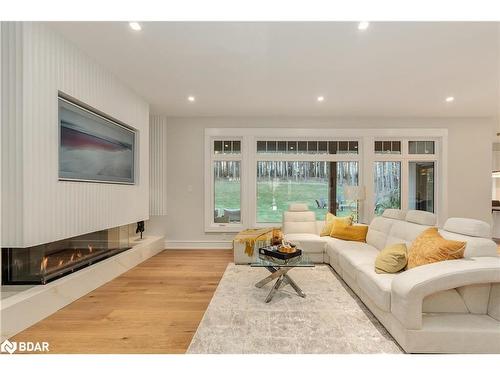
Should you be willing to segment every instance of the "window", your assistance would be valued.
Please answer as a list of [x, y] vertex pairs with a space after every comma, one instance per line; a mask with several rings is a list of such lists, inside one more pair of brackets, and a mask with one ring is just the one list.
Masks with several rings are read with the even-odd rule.
[[[447, 132], [442, 129], [411, 130], [399, 129], [353, 129], [229, 128], [205, 129], [205, 231], [210, 232], [237, 232], [243, 229], [265, 227], [280, 225], [283, 213], [291, 203], [305, 203], [315, 214], [317, 220], [323, 220], [327, 211], [339, 216], [349, 216], [358, 214], [361, 222], [368, 223], [376, 215], [381, 215], [386, 208], [423, 210], [443, 215], [442, 207], [446, 207], [446, 195], [440, 191], [441, 181], [446, 175], [440, 175], [441, 150], [447, 141]], [[365, 197], [357, 202], [350, 198]]]
[[409, 154], [434, 154], [435, 152], [435, 142], [433, 141], [409, 141], [408, 144], [408, 150]]
[[[283, 212], [287, 210], [290, 203], [297, 202], [302, 202], [307, 204], [311, 210], [315, 212], [317, 220], [323, 220], [328, 211], [335, 213], [339, 216], [350, 216], [353, 209], [353, 202], [348, 202], [344, 197], [344, 186], [358, 185], [358, 162], [296, 161], [257, 161], [257, 195], [256, 214], [258, 223], [274, 223], [281, 222]], [[330, 204], [335, 201], [335, 205]]]
[[335, 210], [330, 210], [340, 217], [349, 216], [355, 211], [357, 212], [357, 202], [348, 201], [345, 197], [345, 187], [350, 186], [356, 186], [359, 184], [358, 177], [358, 162], [348, 161], [350, 162], [343, 161], [331, 163], [336, 165], [336, 175], [334, 179], [336, 182], [336, 198], [335, 196], [336, 205]]
[[328, 210], [329, 184], [329, 167], [327, 162], [281, 161], [258, 161], [257, 166], [257, 222], [262, 223], [270, 223], [281, 222], [282, 218], [282, 213], [287, 210], [289, 204], [293, 202], [302, 202], [307, 203], [312, 210], [316, 212], [318, 220], [323, 218]]
[[412, 162], [409, 163], [409, 207], [410, 209], [434, 212], [434, 166], [434, 162]]
[[214, 223], [240, 223], [241, 219], [240, 209], [241, 205], [240, 180], [240, 161], [214, 161]]
[[401, 141], [375, 141], [374, 144], [374, 150], [376, 154], [401, 154]]
[[401, 208], [401, 161], [379, 161], [374, 163], [374, 183], [375, 205], [374, 209], [376, 215], [381, 215], [386, 208]]
[[231, 224], [241, 224], [241, 140], [214, 140], [212, 158], [213, 195], [211, 201], [213, 210], [212, 213], [212, 223], [219, 226], [225, 226]]

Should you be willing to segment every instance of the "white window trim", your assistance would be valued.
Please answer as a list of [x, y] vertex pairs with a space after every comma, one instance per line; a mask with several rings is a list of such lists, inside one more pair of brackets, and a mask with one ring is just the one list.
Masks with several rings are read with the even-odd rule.
[[[205, 232], [238, 232], [244, 228], [273, 226], [277, 224], [264, 224], [256, 222], [256, 161], [286, 160], [291, 161], [358, 161], [359, 184], [366, 187], [366, 200], [360, 204], [361, 222], [369, 223], [374, 216], [374, 189], [373, 162], [378, 161], [402, 161], [401, 209], [408, 209], [408, 166], [410, 161], [435, 161], [435, 195], [435, 211], [438, 217], [438, 224], [442, 225], [448, 214], [447, 186], [448, 130], [439, 128], [387, 129], [331, 129], [279, 128], [205, 128]], [[214, 192], [212, 163], [216, 160], [241, 160], [240, 171], [241, 223], [236, 224], [213, 223]], [[358, 154], [256, 154], [257, 140], [297, 140], [330, 140], [335, 141], [358, 140]], [[213, 154], [213, 143], [216, 139], [241, 140], [241, 154]], [[401, 154], [374, 154], [374, 140], [401, 140]], [[435, 140], [435, 154], [408, 154], [408, 140]]]

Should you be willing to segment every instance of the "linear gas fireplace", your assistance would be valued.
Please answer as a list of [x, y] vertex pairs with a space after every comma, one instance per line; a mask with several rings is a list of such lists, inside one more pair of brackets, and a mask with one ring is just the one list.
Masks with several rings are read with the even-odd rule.
[[2, 248], [2, 284], [6, 285], [19, 284], [44, 284], [129, 249], [129, 226], [121, 226], [50, 243], [27, 248]]

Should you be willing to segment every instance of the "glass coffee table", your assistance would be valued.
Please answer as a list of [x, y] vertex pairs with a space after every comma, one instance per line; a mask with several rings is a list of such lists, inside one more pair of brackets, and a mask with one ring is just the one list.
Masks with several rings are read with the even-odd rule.
[[254, 285], [258, 288], [260, 288], [272, 281], [276, 279], [275, 283], [265, 300], [266, 303], [270, 302], [278, 289], [283, 286], [290, 285], [300, 297], [305, 298], [306, 295], [288, 274], [290, 270], [296, 267], [315, 267], [315, 265], [306, 254], [302, 254], [302, 255], [287, 261], [283, 261], [263, 255], [258, 256], [255, 262], [251, 263], [251, 267], [265, 267], [271, 274]]

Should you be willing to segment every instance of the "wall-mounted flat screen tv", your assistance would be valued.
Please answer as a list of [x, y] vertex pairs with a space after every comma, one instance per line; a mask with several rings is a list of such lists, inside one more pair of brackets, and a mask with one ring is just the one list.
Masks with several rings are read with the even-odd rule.
[[110, 183], [135, 184], [135, 155], [136, 131], [129, 127], [91, 109], [63, 97], [59, 96], [59, 132], [60, 136], [59, 159], [59, 180], [65, 180]]

